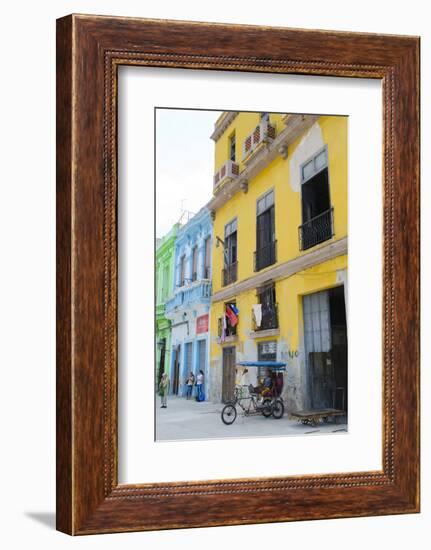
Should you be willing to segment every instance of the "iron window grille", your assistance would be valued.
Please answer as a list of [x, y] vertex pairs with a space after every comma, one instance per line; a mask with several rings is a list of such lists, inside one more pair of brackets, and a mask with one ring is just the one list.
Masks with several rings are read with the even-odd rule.
[[231, 284], [237, 280], [238, 264], [238, 262], [234, 262], [230, 264], [225, 266], [222, 270], [222, 286], [226, 286], [230, 284]]
[[302, 224], [299, 228], [299, 247], [301, 251], [306, 250], [323, 242], [332, 238], [334, 234], [333, 213], [334, 209], [332, 206], [331, 208]]
[[258, 271], [273, 264], [277, 262], [277, 240], [275, 240], [270, 242], [266, 245], [261, 247], [254, 252], [254, 271]]

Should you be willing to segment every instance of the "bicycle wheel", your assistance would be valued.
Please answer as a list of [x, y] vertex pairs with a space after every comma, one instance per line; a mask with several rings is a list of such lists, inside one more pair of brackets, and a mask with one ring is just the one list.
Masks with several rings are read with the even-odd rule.
[[284, 413], [284, 406], [283, 402], [277, 399], [273, 404], [272, 409], [272, 413], [274, 418], [276, 419], [280, 419], [283, 417]]
[[271, 399], [267, 398], [263, 400], [262, 407], [262, 415], [267, 418], [269, 418], [272, 414], [272, 408]]
[[221, 414], [221, 418], [224, 424], [229, 425], [233, 424], [237, 416], [237, 412], [235, 406], [232, 404], [227, 404], [223, 409]]

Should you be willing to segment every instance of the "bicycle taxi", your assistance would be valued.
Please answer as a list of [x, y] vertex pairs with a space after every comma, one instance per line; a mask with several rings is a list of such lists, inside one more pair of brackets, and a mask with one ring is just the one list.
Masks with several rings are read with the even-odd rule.
[[[237, 374], [233, 400], [227, 403], [222, 410], [221, 414], [221, 418], [224, 424], [229, 425], [233, 424], [237, 417], [239, 408], [245, 416], [249, 416], [262, 414], [266, 418], [272, 417], [276, 419], [281, 419], [285, 411], [283, 400], [281, 396], [283, 388], [284, 380], [283, 374], [286, 370], [286, 363], [274, 361], [242, 361], [237, 363], [236, 374]], [[256, 372], [257, 385], [241, 383], [244, 376], [250, 372], [249, 369], [260, 368], [265, 371], [265, 375], [259, 379], [259, 371]]]

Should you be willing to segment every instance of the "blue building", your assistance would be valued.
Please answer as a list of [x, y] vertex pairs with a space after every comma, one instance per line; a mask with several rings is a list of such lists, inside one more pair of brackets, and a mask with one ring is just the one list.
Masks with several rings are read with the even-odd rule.
[[209, 387], [209, 350], [210, 346], [209, 317], [211, 293], [211, 261], [212, 239], [212, 221], [210, 213], [207, 208], [203, 208], [178, 230], [175, 247], [174, 272], [174, 289], [173, 296], [166, 302], [165, 317], [171, 321], [171, 343], [172, 349], [170, 367], [171, 393], [178, 395], [185, 395], [185, 385], [188, 375], [192, 370], [196, 377], [200, 369], [204, 372], [204, 391], [207, 399]]

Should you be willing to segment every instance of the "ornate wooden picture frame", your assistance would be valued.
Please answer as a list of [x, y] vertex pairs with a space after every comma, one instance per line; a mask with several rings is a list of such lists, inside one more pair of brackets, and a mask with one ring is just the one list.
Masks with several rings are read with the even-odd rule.
[[[68, 534], [82, 534], [225, 525], [419, 512], [419, 38], [415, 37], [124, 18], [71, 15], [57, 21], [57, 528]], [[117, 68], [122, 65], [313, 75], [381, 79], [383, 92], [384, 157], [383, 162], [383, 410], [382, 471], [197, 482], [128, 485], [118, 484], [117, 383]]]

